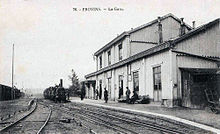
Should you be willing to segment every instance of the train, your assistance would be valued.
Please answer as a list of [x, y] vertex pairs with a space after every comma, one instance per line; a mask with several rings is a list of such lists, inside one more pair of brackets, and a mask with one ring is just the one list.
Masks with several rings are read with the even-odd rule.
[[62, 85], [62, 80], [61, 78], [59, 86], [57, 85], [53, 87], [49, 87], [44, 90], [43, 95], [45, 99], [47, 99], [57, 102], [67, 102], [68, 96], [69, 96], [66, 90]]
[[4, 85], [0, 84], [0, 101], [10, 100], [17, 99], [23, 96], [24, 93], [20, 91], [20, 90], [15, 87], [14, 88]]

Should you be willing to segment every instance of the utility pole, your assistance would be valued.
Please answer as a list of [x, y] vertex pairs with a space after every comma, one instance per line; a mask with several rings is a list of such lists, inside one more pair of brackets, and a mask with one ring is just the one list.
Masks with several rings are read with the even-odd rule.
[[14, 99], [14, 92], [13, 94], [14, 90], [13, 92], [14, 86], [14, 43], [13, 45], [12, 58], [12, 86], [11, 95], [11, 99]]

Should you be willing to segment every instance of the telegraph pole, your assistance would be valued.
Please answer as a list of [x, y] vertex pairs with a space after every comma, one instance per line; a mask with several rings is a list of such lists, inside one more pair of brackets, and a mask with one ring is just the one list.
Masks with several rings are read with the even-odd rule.
[[12, 86], [11, 95], [11, 99], [14, 99], [14, 93], [13, 95], [14, 90], [13, 92], [14, 86], [14, 43], [13, 45], [12, 58]]

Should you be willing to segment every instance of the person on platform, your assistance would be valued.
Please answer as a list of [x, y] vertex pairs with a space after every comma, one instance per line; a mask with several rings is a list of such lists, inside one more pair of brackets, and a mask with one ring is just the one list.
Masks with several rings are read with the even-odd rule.
[[95, 99], [98, 100], [99, 95], [98, 90], [97, 88], [95, 92], [96, 96], [95, 94]]
[[100, 87], [99, 95], [99, 99], [102, 99], [102, 88]]
[[137, 99], [138, 101], [138, 95], [135, 90], [134, 92], [133, 90], [133, 96], [131, 98], [130, 103], [134, 104]]
[[104, 98], [106, 104], [108, 100], [108, 92], [105, 87], [104, 94]]
[[83, 100], [85, 96], [85, 90], [83, 89], [81, 89], [81, 100]]
[[126, 87], [127, 91], [126, 89], [126, 102], [129, 103], [130, 97], [131, 92], [130, 91], [128, 87]]

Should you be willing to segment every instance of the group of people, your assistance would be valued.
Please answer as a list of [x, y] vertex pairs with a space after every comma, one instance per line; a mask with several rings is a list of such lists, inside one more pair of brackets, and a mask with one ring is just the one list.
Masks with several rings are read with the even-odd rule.
[[126, 89], [126, 102], [128, 103], [130, 103], [134, 104], [137, 99], [138, 101], [138, 94], [135, 92], [137, 91], [133, 91], [133, 95], [130, 99], [130, 96], [131, 92], [128, 87], [126, 87], [127, 91]]
[[[96, 89], [95, 92], [95, 98], [97, 101], [99, 97], [100, 100], [102, 97], [102, 93], [101, 89], [99, 94], [98, 89]], [[107, 104], [108, 98], [108, 90], [107, 92], [106, 88], [104, 88], [104, 99]]]
[[[129, 88], [127, 86], [126, 88], [126, 102], [129, 103], [134, 103], [137, 99], [138, 101], [138, 94], [134, 91], [133, 90], [133, 95], [130, 99], [131, 92]], [[102, 93], [101, 89], [99, 94], [98, 89], [96, 89], [95, 92], [95, 98], [97, 101], [99, 97], [100, 100], [102, 96], [101, 97]], [[106, 88], [104, 88], [104, 99], [106, 104], [108, 101], [108, 90], [107, 92]], [[123, 94], [123, 89], [121, 88], [119, 88], [119, 100]], [[83, 100], [82, 97], [81, 99]]]
[[[131, 103], [134, 104], [137, 99], [138, 101], [138, 95], [135, 90], [134, 92], [133, 90], [133, 96], [130, 98], [131, 91], [130, 90], [127, 86], [126, 88], [126, 101], [127, 103]], [[106, 104], [108, 100], [108, 92], [105, 87], [104, 94], [104, 98]], [[123, 90], [121, 94], [121, 90], [119, 88], [119, 97], [120, 99], [123, 94]]]
[[101, 93], [101, 90], [99, 94], [98, 89], [96, 89], [95, 92], [95, 98], [96, 100], [101, 99], [102, 91]]

